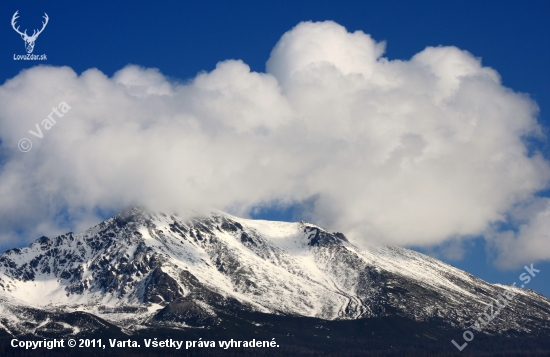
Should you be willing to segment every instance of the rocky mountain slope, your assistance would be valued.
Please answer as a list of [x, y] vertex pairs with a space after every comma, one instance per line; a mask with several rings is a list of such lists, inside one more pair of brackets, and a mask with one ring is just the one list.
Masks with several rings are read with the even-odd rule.
[[350, 243], [342, 233], [332, 233], [307, 222], [291, 223], [241, 219], [219, 211], [190, 219], [148, 211], [135, 205], [81, 234], [70, 233], [53, 238], [42, 237], [26, 248], [8, 250], [0, 255], [0, 331], [5, 335], [69, 335], [118, 328], [130, 335], [146, 328], [200, 328], [220, 325], [227, 318], [259, 313], [281, 316], [313, 317], [325, 320], [353, 320], [391, 316], [424, 323], [436, 320], [453, 329], [468, 328], [483, 313], [490, 302], [496, 303], [498, 295], [514, 297], [484, 329], [488, 334], [540, 333], [550, 336], [550, 299], [532, 291], [511, 286], [493, 285], [442, 262], [414, 251], [397, 247], [376, 247], [361, 249]]

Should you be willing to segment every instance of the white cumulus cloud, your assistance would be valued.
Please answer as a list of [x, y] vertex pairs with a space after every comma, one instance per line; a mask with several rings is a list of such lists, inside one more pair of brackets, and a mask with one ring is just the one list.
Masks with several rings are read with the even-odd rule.
[[[428, 246], [485, 234], [504, 260], [514, 248], [518, 264], [527, 259], [550, 259], [550, 240], [542, 234], [548, 225], [548, 205], [537, 204], [516, 234], [494, 231], [495, 224], [513, 221], [512, 214], [537, 199], [535, 194], [549, 185], [550, 164], [540, 153], [528, 151], [525, 141], [529, 136], [540, 136], [536, 102], [502, 85], [497, 71], [481, 65], [481, 60], [455, 47], [429, 47], [407, 60], [393, 60], [383, 57], [385, 45], [360, 31], [352, 33], [334, 22], [305, 22], [286, 33], [275, 46], [267, 63], [266, 73], [252, 72], [244, 62], [236, 60], [220, 62], [214, 70], [198, 74], [193, 80], [179, 83], [167, 79], [159, 70], [127, 66], [110, 78], [95, 68], [78, 75], [69, 67], [38, 66], [24, 71], [0, 86], [0, 196], [0, 238], [5, 242], [15, 239], [35, 240], [39, 234], [57, 234], [68, 229], [81, 230], [97, 221], [98, 215], [114, 212], [135, 201], [163, 210], [213, 206], [242, 215], [264, 205], [311, 202], [305, 215], [320, 225], [344, 232], [358, 244], [377, 243]], [[63, 101], [72, 107], [62, 118], [53, 113], [56, 123], [49, 131], [42, 128], [42, 121]], [[18, 151], [18, 141], [27, 136], [34, 145], [28, 153]], [[44, 133], [42, 139], [28, 133], [38, 125]]]

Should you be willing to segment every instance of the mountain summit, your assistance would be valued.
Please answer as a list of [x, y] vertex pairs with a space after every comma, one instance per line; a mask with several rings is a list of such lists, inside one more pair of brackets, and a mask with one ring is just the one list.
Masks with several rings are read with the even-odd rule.
[[55, 334], [68, 335], [108, 328], [118, 328], [128, 334], [147, 328], [207, 328], [252, 312], [277, 316], [308, 317], [326, 320], [354, 320], [392, 316], [419, 322], [437, 321], [452, 329], [468, 328], [483, 313], [488, 303], [496, 302], [498, 296], [513, 296], [514, 301], [483, 329], [491, 334], [526, 333], [534, 331], [550, 331], [550, 299], [532, 291], [516, 287], [491, 284], [435, 259], [411, 250], [397, 247], [374, 247], [362, 249], [350, 243], [342, 233], [332, 233], [307, 222], [293, 223], [243, 219], [218, 211], [202, 216], [186, 219], [133, 206], [81, 234], [68, 233], [54, 238], [41, 237], [26, 248], [8, 250], [0, 255], [0, 300], [2, 304], [0, 329], [9, 335], [33, 334], [39, 336]]

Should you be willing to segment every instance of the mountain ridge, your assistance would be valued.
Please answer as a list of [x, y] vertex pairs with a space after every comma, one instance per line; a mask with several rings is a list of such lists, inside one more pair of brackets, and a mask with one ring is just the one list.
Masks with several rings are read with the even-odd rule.
[[[81, 234], [68, 233], [54, 238], [41, 237], [26, 248], [11, 249], [0, 255], [0, 298], [4, 306], [0, 314], [0, 328], [12, 335], [33, 334], [40, 336], [41, 326], [53, 323], [58, 334], [75, 335], [87, 329], [99, 329], [100, 323], [71, 324], [48, 316], [78, 312], [99, 318], [129, 334], [148, 328], [207, 328], [221, 325], [227, 317], [255, 313], [317, 318], [332, 321], [398, 316], [419, 322], [438, 320], [454, 329], [468, 328], [489, 302], [497, 300], [498, 295], [513, 294], [515, 301], [484, 329], [485, 333], [496, 335], [535, 332], [550, 335], [550, 299], [529, 290], [489, 283], [431, 257], [405, 248], [393, 247], [371, 247], [363, 250], [350, 243], [342, 233], [328, 231], [303, 221], [294, 223], [243, 219], [219, 211], [184, 219], [179, 216], [150, 211], [140, 206], [132, 206]], [[13, 318], [17, 311], [32, 311], [24, 314], [27, 318]]]

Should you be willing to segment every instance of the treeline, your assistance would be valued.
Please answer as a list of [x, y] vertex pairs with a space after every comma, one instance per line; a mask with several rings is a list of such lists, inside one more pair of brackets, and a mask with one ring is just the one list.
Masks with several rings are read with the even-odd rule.
[[[11, 336], [0, 336], [0, 356], [28, 357], [78, 357], [181, 356], [209, 357], [213, 356], [238, 357], [270, 356], [275, 357], [301, 357], [412, 356], [446, 357], [451, 356], [499, 356], [503, 357], [522, 356], [550, 357], [550, 336], [543, 334], [536, 336], [517, 333], [510, 337], [479, 334], [460, 352], [451, 343], [452, 338], [462, 344], [462, 330], [448, 330], [436, 321], [426, 322], [416, 322], [403, 318], [393, 317], [346, 321], [327, 321], [311, 318], [280, 316], [267, 316], [250, 314], [246, 320], [226, 318], [226, 322], [214, 328], [178, 330], [174, 329], [150, 329], [136, 331], [132, 337], [114, 329], [95, 335], [72, 337], [78, 340], [79, 338], [102, 339], [103, 344], [107, 345], [106, 349], [69, 347], [48, 350], [43, 348], [34, 351], [10, 347]], [[280, 348], [230, 348], [225, 350], [218, 347], [212, 348], [195, 348], [178, 350], [171, 348], [145, 348], [142, 340], [155, 338], [159, 341], [167, 339], [178, 341], [217, 341], [228, 341], [232, 339], [242, 341], [270, 341], [274, 338]], [[129, 339], [140, 342], [141, 348], [111, 348], [108, 343], [110, 338], [124, 341]], [[22, 340], [36, 340], [40, 338], [30, 336], [18, 338]], [[253, 324], [249, 321], [262, 321], [262, 325]]]

